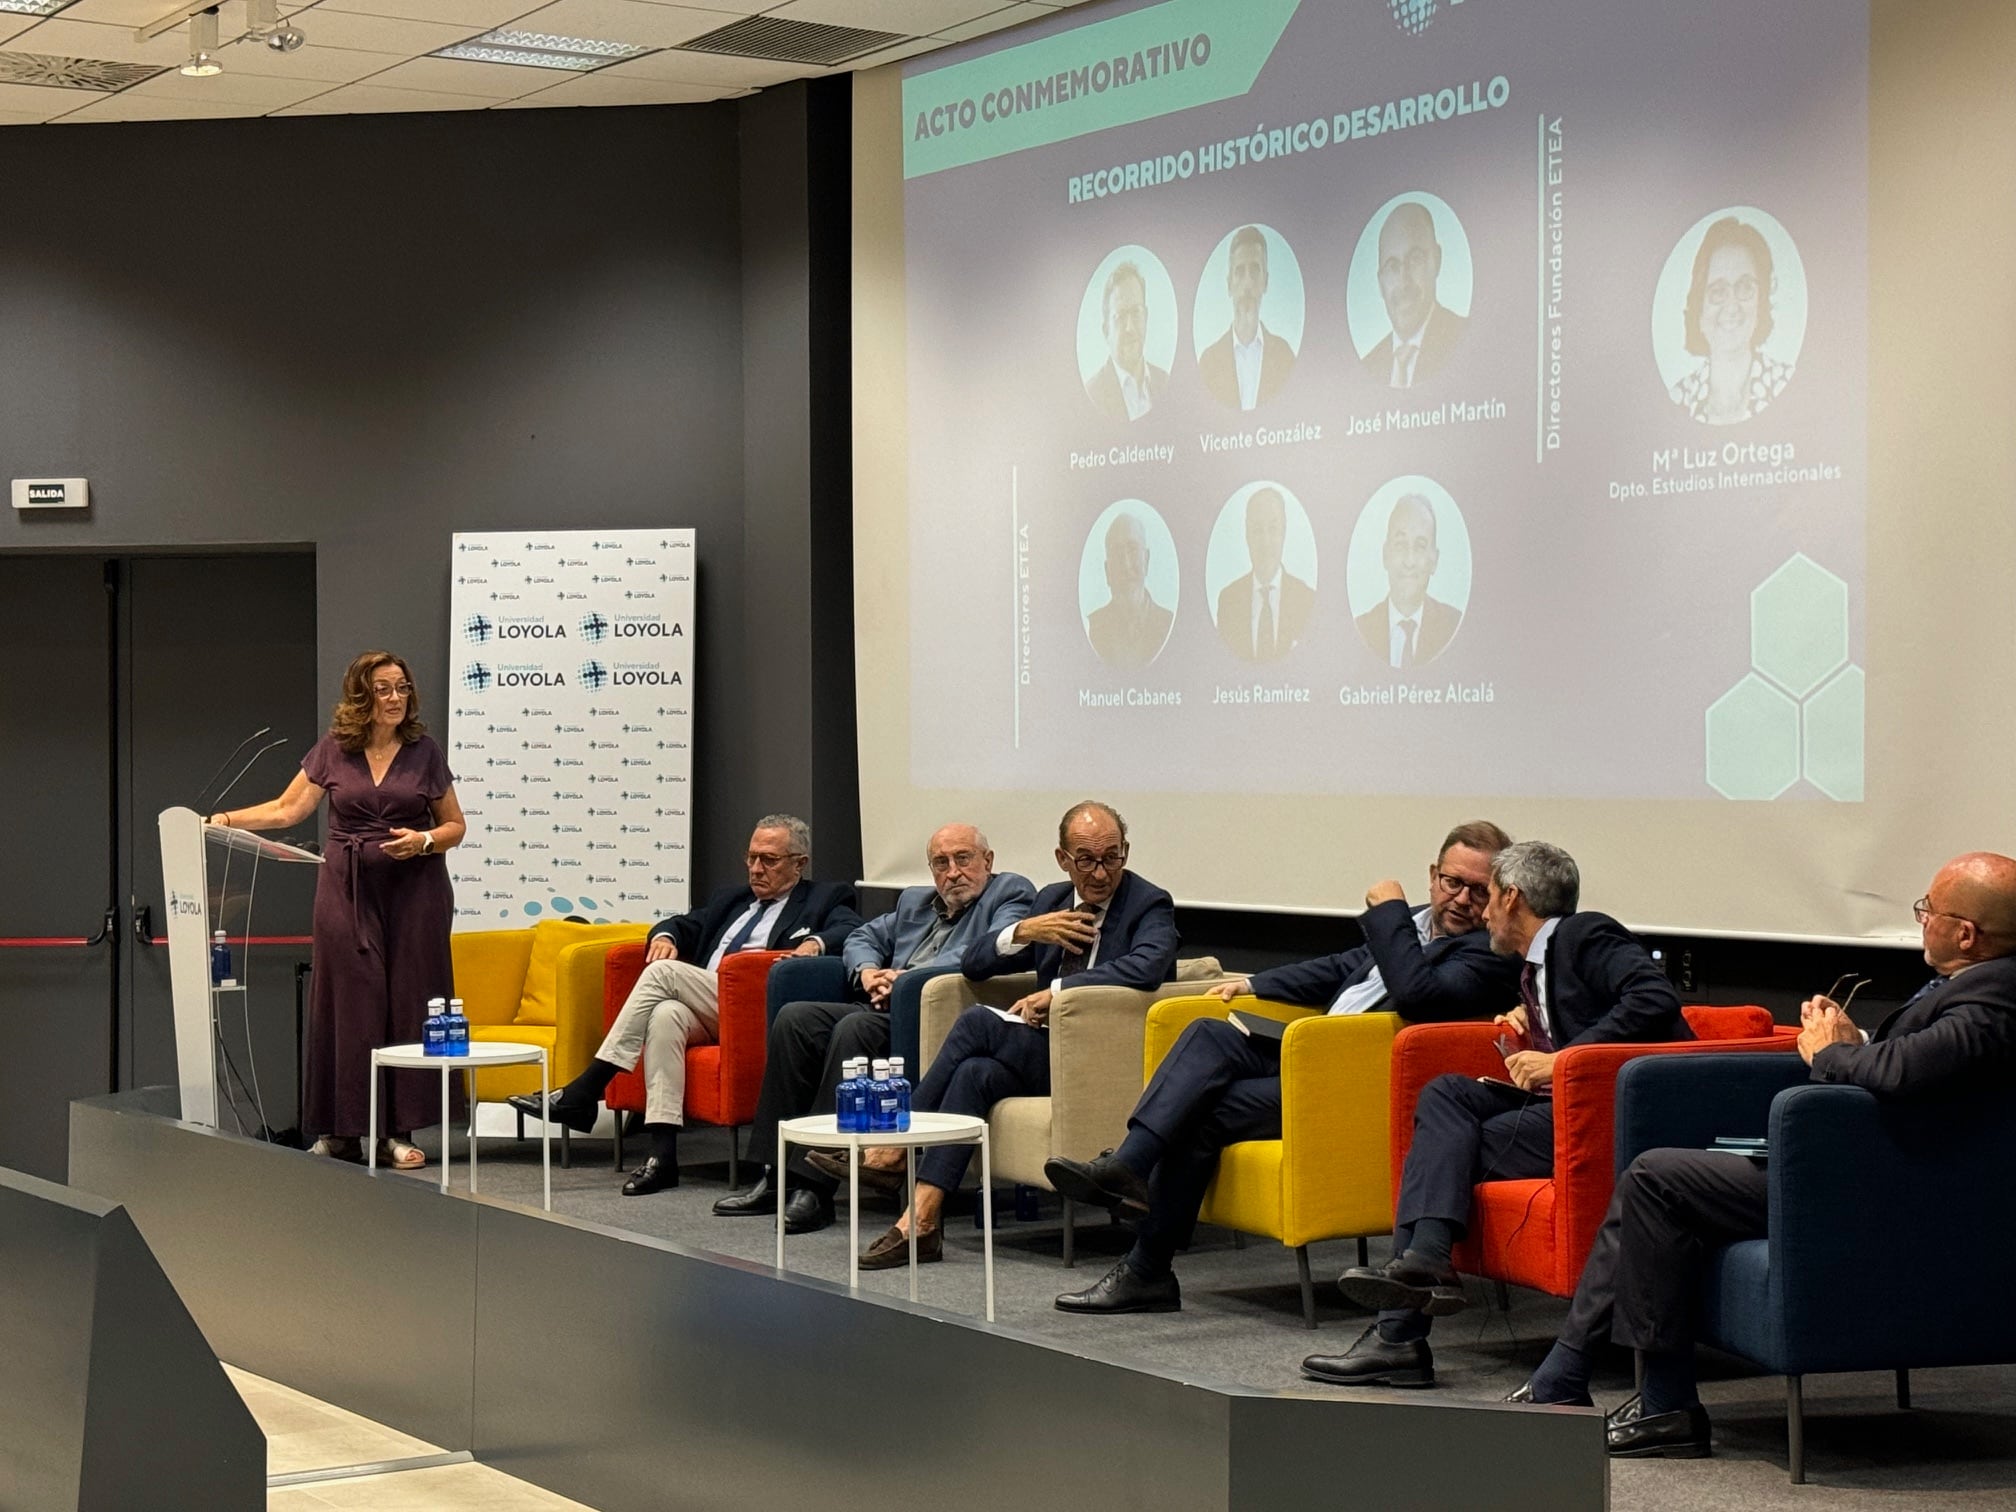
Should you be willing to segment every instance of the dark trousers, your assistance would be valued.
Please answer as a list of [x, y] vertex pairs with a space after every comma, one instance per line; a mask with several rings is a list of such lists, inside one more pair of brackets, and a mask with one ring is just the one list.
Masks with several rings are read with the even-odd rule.
[[1747, 1158], [1690, 1149], [1657, 1149], [1640, 1154], [1622, 1175], [1579, 1282], [1560, 1338], [1585, 1354], [1606, 1336], [1627, 1347], [1659, 1354], [1691, 1349], [1694, 1300], [1707, 1256], [1724, 1245], [1767, 1235], [1768, 1177], [1765, 1169]]
[[749, 1140], [748, 1157], [767, 1166], [776, 1164], [776, 1126], [781, 1119], [835, 1111], [835, 1092], [847, 1059], [887, 1057], [892, 1039], [888, 1015], [861, 1003], [793, 1002], [780, 1009], [767, 1035], [765, 1068]]
[[1175, 1252], [1189, 1244], [1201, 1205], [1225, 1146], [1241, 1141], [1278, 1139], [1281, 1135], [1280, 1041], [1248, 1037], [1224, 1020], [1202, 1018], [1187, 1025], [1151, 1079], [1129, 1121], [1161, 1139], [1163, 1151], [1148, 1178], [1149, 1205], [1128, 1260], [1137, 1273], [1157, 1276], [1169, 1268]]
[[1456, 1074], [1444, 1074], [1427, 1083], [1416, 1102], [1414, 1138], [1405, 1159], [1396, 1210], [1396, 1249], [1420, 1218], [1444, 1219], [1466, 1232], [1471, 1224], [1472, 1187], [1486, 1180], [1543, 1178], [1553, 1173], [1554, 1113], [1552, 1100]]
[[[987, 1007], [976, 1005], [965, 1010], [954, 1022], [927, 1075], [914, 1089], [912, 1104], [914, 1110], [966, 1114], [984, 1118], [999, 1100], [1018, 1096], [1047, 1096], [1051, 1090], [1049, 1033], [1020, 1021], [1009, 1023]], [[956, 1190], [974, 1147], [966, 1145], [928, 1147], [918, 1165], [917, 1180], [948, 1191]]]

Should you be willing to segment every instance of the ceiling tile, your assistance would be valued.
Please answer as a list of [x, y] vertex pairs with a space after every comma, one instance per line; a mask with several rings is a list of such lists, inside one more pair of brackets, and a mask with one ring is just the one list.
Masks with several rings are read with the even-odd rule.
[[[539, 0], [318, 0], [317, 14], [339, 11], [384, 17], [473, 26], [485, 30], [498, 27], [538, 7]], [[301, 27], [306, 32], [308, 20], [304, 16]]]
[[293, 104], [327, 91], [332, 85], [323, 81], [275, 78], [228, 71], [222, 74], [203, 78], [188, 78], [172, 70], [133, 87], [127, 92], [157, 99], [178, 100], [200, 105], [208, 103], [255, 106], [262, 112]]
[[190, 55], [186, 28], [171, 31], [145, 43], [136, 41], [132, 29], [121, 26], [75, 21], [59, 16], [0, 44], [7, 51], [24, 51], [56, 56], [177, 66]]
[[914, 35], [933, 34], [1001, 8], [999, 0], [790, 0], [767, 13], [777, 18], [838, 26], [858, 27]]
[[0, 83], [0, 111], [16, 113], [30, 119], [40, 119], [72, 109], [78, 104], [97, 96], [97, 92], [33, 85]]
[[721, 97], [724, 90], [717, 86], [679, 84], [648, 80], [607, 78], [599, 73], [564, 81], [531, 97], [542, 105], [571, 104], [589, 106], [659, 105], [697, 103]]
[[143, 96], [128, 92], [101, 98], [61, 118], [59, 124], [124, 121], [195, 119], [214, 119], [264, 115], [264, 109], [258, 106], [217, 101], [208, 103]]
[[1018, 2], [960, 25], [940, 29], [935, 35], [943, 41], [952, 42], [968, 40], [1032, 20], [1055, 15], [1055, 10], [1049, 5]]
[[718, 11], [648, 3], [644, 0], [555, 0], [515, 20], [509, 29], [561, 35], [573, 38], [623, 42], [648, 47], [664, 47], [683, 42], [732, 22], [735, 18]]
[[274, 111], [275, 115], [456, 111], [485, 108], [486, 100], [475, 96], [383, 88], [366, 83], [343, 86], [301, 104]]
[[241, 45], [224, 50], [220, 59], [228, 73], [335, 83], [354, 82], [405, 61], [405, 54], [366, 52], [309, 44], [291, 53], [282, 53], [260, 46]]
[[623, 77], [739, 88], [765, 87], [795, 79], [824, 76], [835, 71], [816, 64], [799, 64], [668, 49], [599, 69], [599, 77]]
[[473, 95], [491, 101], [512, 98], [545, 88], [569, 75], [549, 69], [424, 56], [400, 63], [370, 80], [377, 86]]
[[922, 37], [894, 45], [843, 65], [850, 71], [863, 70], [926, 53], [941, 50], [949, 45], [942, 40], [934, 37]]
[[399, 53], [409, 57], [428, 52], [479, 33], [487, 28], [474, 24], [456, 24], [385, 17], [330, 10], [318, 6], [295, 16], [294, 22], [307, 38], [306, 50], [318, 45], [372, 52]]
[[133, 29], [150, 24], [173, 8], [173, 0], [77, 0], [59, 14], [62, 20], [94, 22]]
[[0, 14], [0, 41], [15, 35], [37, 24], [39, 18], [27, 16]]
[[[693, 5], [689, 4], [685, 7], [730, 13], [743, 16], [764, 12], [775, 7], [780, 0], [704, 0], [703, 4]], [[679, 7], [684, 0], [639, 0], [643, 3]], [[722, 18], [716, 24], [728, 24], [728, 18]]]

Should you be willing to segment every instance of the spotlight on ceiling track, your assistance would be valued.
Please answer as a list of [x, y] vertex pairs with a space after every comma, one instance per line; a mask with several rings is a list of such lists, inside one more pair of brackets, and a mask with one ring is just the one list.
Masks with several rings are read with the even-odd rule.
[[215, 56], [218, 49], [218, 10], [214, 6], [190, 17], [191, 56], [180, 70], [182, 75], [192, 77], [211, 77], [224, 71]]
[[247, 0], [248, 36], [264, 42], [269, 49], [281, 53], [288, 53], [299, 49], [307, 40], [304, 34], [294, 27], [280, 23], [277, 14], [277, 0]]

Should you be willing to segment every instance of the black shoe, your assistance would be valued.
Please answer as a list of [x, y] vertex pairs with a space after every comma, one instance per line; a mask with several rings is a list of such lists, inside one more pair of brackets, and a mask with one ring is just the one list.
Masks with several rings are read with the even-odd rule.
[[586, 1133], [592, 1130], [598, 1117], [596, 1106], [592, 1104], [586, 1106], [570, 1105], [564, 1101], [566, 1088], [551, 1093], [545, 1109], [541, 1111], [539, 1094], [522, 1094], [508, 1097], [506, 1101], [509, 1106], [526, 1116], [565, 1126], [575, 1132]]
[[799, 1187], [789, 1191], [785, 1201], [784, 1211], [786, 1232], [792, 1234], [814, 1232], [829, 1226], [834, 1220], [834, 1206], [831, 1198], [808, 1187]]
[[1535, 1395], [1530, 1379], [1505, 1395], [1501, 1400], [1507, 1403], [1542, 1405], [1594, 1406], [1593, 1399], [1586, 1394], [1574, 1397], [1541, 1399]]
[[1087, 1163], [1053, 1156], [1044, 1163], [1043, 1173], [1055, 1190], [1070, 1200], [1100, 1206], [1121, 1206], [1145, 1212], [1148, 1206], [1147, 1183], [1130, 1168], [1116, 1158], [1113, 1150], [1108, 1149]]
[[1065, 1312], [1107, 1314], [1150, 1312], [1172, 1312], [1181, 1310], [1180, 1289], [1173, 1271], [1153, 1279], [1140, 1276], [1123, 1259], [1093, 1285], [1080, 1291], [1058, 1295], [1054, 1307]]
[[1606, 1418], [1606, 1448], [1611, 1458], [1700, 1458], [1711, 1456], [1711, 1428], [1705, 1408], [1698, 1403], [1681, 1410], [1649, 1416], [1643, 1415], [1641, 1399], [1634, 1397]]
[[1395, 1343], [1383, 1339], [1376, 1324], [1369, 1327], [1346, 1353], [1336, 1356], [1313, 1355], [1302, 1361], [1302, 1373], [1309, 1379], [1337, 1385], [1385, 1385], [1395, 1387], [1426, 1387], [1434, 1385], [1433, 1356], [1426, 1339]]
[[1382, 1311], [1397, 1309], [1419, 1311], [1431, 1317], [1447, 1316], [1463, 1311], [1468, 1304], [1458, 1276], [1448, 1264], [1436, 1264], [1411, 1249], [1380, 1267], [1353, 1266], [1340, 1275], [1338, 1284], [1345, 1297], [1360, 1306]]
[[716, 1216], [751, 1216], [774, 1215], [776, 1211], [776, 1191], [771, 1170], [767, 1167], [753, 1185], [717, 1200], [712, 1210]]
[[642, 1196], [678, 1187], [679, 1183], [679, 1171], [676, 1163], [654, 1156], [649, 1158], [623, 1183], [622, 1192], [623, 1196]]

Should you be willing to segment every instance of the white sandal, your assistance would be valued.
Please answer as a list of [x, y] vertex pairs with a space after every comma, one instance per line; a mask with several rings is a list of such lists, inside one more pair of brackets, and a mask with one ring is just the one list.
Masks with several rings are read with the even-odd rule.
[[426, 1164], [425, 1152], [409, 1142], [396, 1138], [387, 1138], [380, 1141], [378, 1149], [379, 1163], [400, 1170], [418, 1169]]
[[308, 1152], [315, 1156], [359, 1163], [363, 1159], [360, 1140], [352, 1138], [325, 1135], [319, 1138]]

